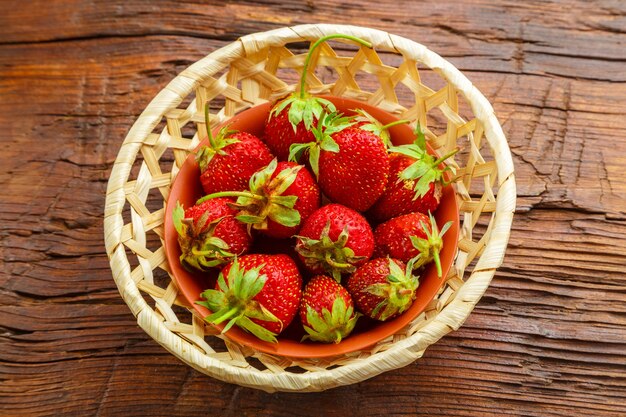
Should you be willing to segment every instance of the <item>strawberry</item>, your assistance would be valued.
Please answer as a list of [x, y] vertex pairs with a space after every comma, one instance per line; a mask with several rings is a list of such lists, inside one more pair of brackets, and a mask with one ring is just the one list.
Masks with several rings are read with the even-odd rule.
[[[313, 142], [315, 138], [311, 130], [321, 115], [322, 111], [326, 108], [330, 111], [335, 111], [335, 106], [330, 101], [316, 97], [312, 97], [307, 94], [302, 98], [298, 98], [293, 95], [276, 104], [271, 111], [264, 130], [264, 140], [269, 149], [282, 161], [288, 160], [290, 152], [291, 145], [302, 143]], [[305, 103], [311, 103], [307, 108]]]
[[382, 140], [372, 132], [351, 126], [356, 122], [351, 118], [335, 113], [323, 114], [321, 118], [313, 132], [316, 138], [316, 142], [294, 145], [289, 159], [297, 160], [305, 151], [308, 153], [310, 166], [317, 177], [321, 189], [328, 198], [334, 202], [344, 205], [358, 211], [364, 211], [374, 204], [384, 191], [387, 180], [389, 168], [389, 161], [386, 147]]
[[247, 189], [249, 179], [256, 171], [266, 166], [274, 158], [267, 146], [257, 137], [248, 133], [229, 130], [227, 125], [221, 129], [214, 138], [209, 127], [208, 114], [208, 104], [205, 108], [205, 115], [209, 145], [201, 147], [196, 154], [196, 160], [200, 168], [201, 174], [200, 179], [205, 193], [209, 194], [224, 191], [237, 191]]
[[200, 270], [204, 270], [227, 263], [235, 256], [244, 254], [248, 251], [252, 243], [252, 238], [248, 233], [245, 225], [235, 219], [236, 210], [230, 207], [233, 200], [226, 198], [220, 198], [200, 203], [185, 210], [179, 202], [173, 212], [173, 224], [178, 233], [178, 240], [182, 253], [180, 257], [181, 264], [187, 269], [194, 268]]
[[413, 267], [418, 268], [430, 262], [434, 261], [436, 265], [438, 276], [442, 276], [441, 264], [439, 254], [443, 246], [442, 237], [451, 226], [453, 221], [447, 222], [440, 231], [432, 214], [426, 215], [422, 213], [411, 213], [393, 218], [379, 225], [374, 232], [376, 246], [374, 256], [378, 257], [389, 256], [407, 262], [412, 258], [417, 258]]
[[349, 35], [333, 34], [318, 39], [311, 47], [305, 61], [300, 80], [300, 90], [275, 104], [271, 111], [265, 127], [264, 136], [265, 141], [268, 146], [280, 160], [288, 160], [291, 145], [309, 142], [313, 142], [315, 139], [311, 131], [324, 111], [334, 112], [336, 108], [330, 101], [309, 95], [305, 90], [306, 78], [309, 73], [309, 67], [312, 55], [322, 43], [331, 39], [340, 38], [350, 40], [371, 48], [371, 43]]
[[228, 320], [222, 332], [226, 332], [235, 324], [264, 341], [276, 342], [276, 336], [291, 323], [297, 312], [302, 294], [302, 279], [294, 261], [288, 255], [270, 255], [252, 254], [236, 259], [224, 267], [219, 275], [215, 289], [206, 290], [200, 296], [207, 301], [199, 301], [198, 304], [209, 308], [213, 313], [205, 318], [209, 323], [218, 324]]
[[304, 220], [320, 206], [321, 199], [319, 189], [313, 177], [305, 167], [291, 162], [279, 162], [274, 158], [268, 166], [257, 172], [250, 178], [248, 191], [227, 191], [211, 194], [202, 198], [199, 202], [218, 197], [239, 197], [233, 207], [238, 209], [237, 219], [242, 222], [268, 236], [276, 238], [287, 238], [295, 234]]
[[419, 284], [418, 277], [413, 275], [413, 259], [406, 265], [401, 261], [391, 258], [377, 258], [368, 262], [351, 275], [347, 282], [347, 288], [359, 311], [371, 318], [382, 321], [398, 316], [410, 307], [415, 297], [415, 292]]
[[305, 288], [299, 309], [299, 314], [305, 330], [309, 334], [302, 339], [309, 338], [314, 341], [329, 343], [338, 343], [352, 332], [359, 316], [354, 310], [354, 304], [347, 290], [330, 277], [319, 274], [311, 279]]
[[347, 128], [333, 135], [333, 139], [337, 145], [338, 151], [322, 151], [320, 156], [319, 181], [320, 188], [332, 201], [345, 205], [358, 211], [363, 212], [370, 208], [383, 193], [387, 182], [389, 168], [389, 164], [385, 146], [378, 136], [368, 131], [357, 128]]
[[374, 249], [374, 241], [372, 229], [364, 217], [357, 212], [347, 207], [337, 204], [329, 204], [315, 211], [304, 223], [297, 238], [296, 251], [308, 270], [314, 274], [330, 273], [339, 283], [342, 273], [351, 273], [370, 258]]
[[425, 137], [418, 123], [416, 131], [416, 141], [412, 144], [390, 148], [390, 169], [385, 191], [380, 198], [367, 214], [372, 219], [381, 222], [400, 215], [415, 212], [427, 213], [429, 211], [433, 211], [438, 207], [442, 193], [442, 186], [447, 184], [444, 178], [445, 171], [453, 171], [453, 167], [440, 168], [441, 163], [456, 153], [458, 149], [438, 159], [427, 152]]

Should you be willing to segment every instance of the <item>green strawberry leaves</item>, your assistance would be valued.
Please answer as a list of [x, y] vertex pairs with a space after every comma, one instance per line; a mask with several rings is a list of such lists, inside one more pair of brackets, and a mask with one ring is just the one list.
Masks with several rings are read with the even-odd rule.
[[437, 269], [438, 277], [442, 278], [442, 269], [439, 255], [441, 250], [443, 247], [443, 242], [442, 238], [452, 225], [452, 221], [447, 222], [440, 231], [436, 222], [432, 214], [429, 211], [430, 225], [423, 222], [420, 223], [427, 238], [425, 239], [414, 236], [410, 236], [413, 246], [421, 253], [410, 261], [414, 261], [414, 268], [418, 268], [434, 260]]
[[274, 322], [281, 322], [278, 318], [254, 298], [258, 294], [263, 290], [267, 280], [267, 275], [259, 273], [265, 265], [261, 265], [247, 270], [240, 268], [236, 257], [228, 272], [228, 280], [224, 279], [223, 272], [218, 275], [218, 289], [210, 289], [203, 292], [200, 297], [205, 299], [196, 303], [205, 307], [214, 312], [205, 318], [208, 323], [219, 324], [228, 320], [222, 331], [223, 334], [235, 325], [251, 333], [261, 340], [273, 343], [277, 342], [275, 333], [271, 332], [252, 320], [253, 319]]
[[400, 314], [407, 310], [411, 305], [415, 297], [415, 292], [419, 284], [419, 277], [414, 275], [413, 276], [414, 262], [413, 258], [407, 264], [404, 271], [393, 259], [389, 258], [389, 272], [386, 278], [388, 282], [372, 284], [363, 290], [382, 299], [372, 312], [370, 316], [384, 322], [389, 318]]
[[450, 171], [455, 173], [454, 167], [447, 166], [442, 169], [438, 166], [443, 162], [458, 152], [458, 148], [444, 156], [438, 159], [427, 152], [426, 141], [425, 136], [418, 122], [415, 132], [416, 138], [413, 144], [389, 147], [389, 151], [407, 156], [416, 160], [401, 172], [398, 176], [398, 181], [414, 181], [413, 189], [415, 193], [413, 200], [425, 196], [430, 188], [430, 184], [436, 182], [446, 183], [443, 178], [445, 172]]
[[251, 177], [249, 181], [249, 189], [254, 192], [262, 187], [269, 182], [277, 167], [278, 162], [275, 157], [266, 167], [254, 173]]
[[355, 263], [367, 258], [362, 256], [356, 256], [353, 250], [346, 246], [349, 236], [347, 227], [341, 232], [336, 241], [331, 240], [329, 233], [331, 224], [329, 219], [322, 231], [319, 239], [314, 239], [302, 236], [295, 236], [299, 239], [295, 250], [303, 257], [306, 264], [312, 269], [322, 268], [331, 275], [337, 282], [341, 282], [342, 273], [353, 273], [356, 269]]
[[172, 216], [174, 226], [178, 234], [178, 240], [181, 251], [180, 259], [182, 266], [189, 270], [193, 269], [202, 271], [228, 263], [236, 254], [229, 252], [230, 247], [225, 241], [213, 235], [219, 223], [224, 217], [216, 219], [207, 225], [208, 213], [204, 213], [198, 221], [194, 222], [193, 219], [186, 219], [183, 206], [177, 201], [177, 205], [173, 211]]
[[392, 144], [390, 135], [388, 129], [397, 125], [410, 123], [410, 120], [398, 120], [385, 125], [384, 125], [373, 116], [364, 110], [362, 109], [354, 109], [353, 112], [355, 113], [354, 120], [358, 122], [365, 122], [359, 128], [373, 133], [381, 138], [386, 147], [390, 147]]
[[274, 106], [274, 107], [269, 117], [273, 117], [285, 110], [289, 105], [288, 118], [295, 132], [299, 123], [303, 122], [306, 129], [310, 131], [315, 119], [320, 119], [323, 112], [328, 112], [332, 113], [336, 111], [334, 104], [325, 99], [311, 96], [305, 91], [306, 79], [313, 54], [316, 49], [323, 43], [332, 39], [343, 39], [350, 40], [364, 46], [371, 48], [371, 43], [354, 36], [342, 34], [331, 34], [321, 38], [311, 45], [310, 49], [305, 59], [300, 79], [300, 86], [299, 91], [295, 92]]
[[302, 121], [306, 130], [309, 131], [312, 129], [314, 121], [319, 119], [324, 112], [335, 112], [336, 108], [333, 103], [328, 100], [319, 97], [311, 96], [306, 94], [303, 98], [294, 93], [275, 105], [270, 113], [270, 117], [275, 117], [283, 111], [289, 106], [287, 115], [294, 131], [297, 132], [297, 127]]
[[298, 199], [297, 195], [283, 195], [296, 180], [299, 171], [305, 167], [300, 165], [284, 168], [272, 179], [279, 163], [275, 158], [263, 169], [255, 173], [249, 180], [249, 191], [226, 191], [211, 194], [203, 197], [195, 203], [199, 204], [209, 199], [220, 197], [237, 197], [237, 201], [231, 205], [240, 210], [236, 218], [240, 221], [249, 225], [249, 229], [266, 230], [268, 226], [268, 219], [287, 227], [294, 227], [300, 224], [301, 218], [299, 211], [294, 208]]
[[332, 135], [352, 126], [356, 123], [353, 118], [349, 116], [345, 116], [341, 113], [337, 112], [332, 112], [323, 114], [318, 123], [312, 131], [317, 141], [320, 145], [321, 149], [331, 152], [338, 152], [339, 148], [335, 141], [333, 140]]
[[[271, 184], [272, 188], [276, 195], [282, 197], [282, 194], [293, 184], [296, 179], [298, 172], [304, 167], [298, 164], [298, 166], [287, 168], [280, 171], [272, 181]], [[285, 198], [293, 198], [293, 201], [291, 205], [295, 204], [295, 196], [285, 196]], [[252, 190], [254, 191], [258, 190], [258, 187]], [[269, 164], [271, 166], [276, 160]], [[274, 166], [273, 171], [277, 168]]]
[[229, 129], [229, 125], [223, 126], [214, 138], [210, 130], [209, 117], [209, 109], [208, 102], [205, 106], [205, 121], [207, 136], [209, 140], [209, 146], [202, 146], [197, 152], [195, 158], [200, 168], [201, 172], [204, 172], [208, 167], [212, 159], [217, 154], [224, 155], [228, 154], [225, 150], [226, 147], [238, 142], [240, 140], [230, 137], [239, 131]]
[[294, 227], [300, 224], [301, 218], [300, 213], [296, 210], [283, 205], [276, 204], [269, 213], [268, 217], [273, 221], [287, 227]]
[[282, 194], [295, 182], [299, 171], [304, 167], [300, 165], [283, 169], [273, 179], [271, 178], [276, 171], [278, 162], [275, 158], [267, 167], [259, 171], [252, 176], [249, 184], [251, 196], [240, 195], [234, 205], [242, 211], [237, 215], [237, 219], [260, 231], [268, 228], [268, 219], [287, 227], [294, 227], [300, 224], [301, 220], [299, 211], [294, 209], [298, 196]]
[[290, 146], [289, 160], [296, 162], [300, 161], [305, 153], [308, 153], [309, 161], [312, 170], [316, 177], [319, 178], [319, 159], [322, 150], [329, 152], [337, 153], [341, 150], [338, 145], [332, 137], [332, 135], [356, 124], [352, 117], [345, 116], [341, 113], [335, 112], [328, 113], [324, 112], [318, 119], [317, 125], [310, 129], [316, 139], [314, 142], [300, 143], [295, 143]]
[[185, 227], [182, 222], [185, 216], [183, 207], [179, 201], [177, 201], [177, 204], [173, 211], [172, 216], [173, 223], [175, 228], [179, 235], [185, 235]]
[[307, 333], [302, 339], [303, 341], [307, 339], [327, 343], [338, 343], [352, 332], [358, 319], [361, 314], [355, 314], [353, 306], [347, 306], [342, 296], [336, 292], [331, 311], [323, 307], [321, 314], [310, 306], [307, 306], [307, 311], [306, 315], [307, 321], [310, 326], [302, 325]]

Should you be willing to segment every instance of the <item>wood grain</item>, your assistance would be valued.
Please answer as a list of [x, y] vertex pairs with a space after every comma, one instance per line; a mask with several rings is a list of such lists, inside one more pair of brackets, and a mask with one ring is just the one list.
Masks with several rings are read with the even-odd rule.
[[[497, 4], [481, 0], [459, 4], [451, 1], [397, 2], [227, 2], [199, 4], [192, 1], [3, 1], [0, 10], [0, 305], [0, 415], [187, 415], [192, 414], [306, 416], [382, 415], [519, 416], [622, 416], [626, 414], [626, 210], [626, 145], [623, 129], [626, 101], [625, 40], [626, 5], [621, 1], [577, 2], [556, 1]], [[293, 24], [324, 21], [354, 24], [382, 29], [426, 44], [459, 67], [492, 102], [508, 138], [515, 160], [520, 198], [507, 257], [488, 292], [463, 327], [429, 349], [422, 361], [364, 382], [318, 394], [268, 394], [215, 381], [181, 364], [142, 332], [118, 294], [110, 274], [102, 239], [102, 210], [107, 179], [121, 140], [140, 111], [169, 80], [193, 61], [245, 34]]]

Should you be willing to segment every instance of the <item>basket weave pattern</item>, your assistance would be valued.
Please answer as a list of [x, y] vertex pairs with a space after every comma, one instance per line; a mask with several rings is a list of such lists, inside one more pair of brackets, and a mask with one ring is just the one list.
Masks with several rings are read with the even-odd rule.
[[[340, 25], [304, 25], [247, 36], [213, 53], [186, 69], [158, 94], [137, 120], [122, 145], [109, 180], [105, 212], [105, 241], [115, 281], [124, 300], [137, 318], [139, 326], [170, 352], [197, 370], [224, 381], [271, 391], [317, 391], [358, 382], [386, 371], [404, 366], [421, 357], [427, 347], [449, 332], [460, 327], [485, 291], [504, 256], [515, 206], [515, 186], [511, 156], [503, 133], [487, 100], [455, 67], [420, 44], [376, 30]], [[171, 278], [162, 283], [155, 279], [159, 269], [170, 273], [162, 243], [163, 235], [164, 205], [170, 186], [189, 153], [205, 136], [203, 107], [209, 101], [213, 127], [251, 106], [278, 99], [295, 90], [306, 53], [294, 54], [289, 48], [292, 43], [312, 42], [331, 33], [351, 34], [372, 42], [374, 49], [350, 47], [345, 50], [324, 43], [313, 57], [307, 79], [309, 92], [351, 98], [379, 107], [401, 118], [421, 123], [432, 146], [440, 156], [459, 146], [463, 150], [452, 164], [457, 169], [454, 183], [461, 214], [461, 229], [457, 257], [440, 292], [423, 313], [398, 333], [363, 351], [324, 359], [293, 359], [260, 353], [227, 340], [193, 313]], [[434, 90], [421, 81], [420, 68], [433, 70], [444, 86]], [[332, 83], [325, 83], [316, 76], [316, 69], [333, 69]], [[375, 88], [361, 88], [359, 78], [365, 73], [378, 82]], [[400, 87], [410, 90], [410, 100], [400, 100], [396, 90]], [[465, 118], [459, 115], [463, 99], [472, 114]], [[385, 64], [380, 57], [394, 57], [397, 65]], [[291, 82], [280, 77], [293, 69]]]

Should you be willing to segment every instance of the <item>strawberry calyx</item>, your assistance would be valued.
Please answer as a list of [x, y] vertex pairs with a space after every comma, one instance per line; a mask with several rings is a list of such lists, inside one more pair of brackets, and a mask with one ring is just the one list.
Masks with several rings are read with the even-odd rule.
[[207, 102], [204, 109], [206, 131], [209, 141], [209, 145], [202, 146], [197, 152], [195, 158], [202, 173], [206, 170], [212, 159], [216, 155], [228, 155], [224, 150], [224, 148], [232, 144], [239, 142], [239, 140], [231, 137], [231, 136], [239, 131], [229, 129], [229, 125], [224, 126], [219, 130], [218, 134], [214, 137], [211, 132], [209, 120], [209, 107]]
[[429, 211], [430, 225], [429, 225], [422, 221], [420, 223], [426, 236], [426, 239], [415, 236], [410, 236], [410, 239], [413, 245], [420, 253], [415, 259], [414, 268], [418, 268], [430, 262], [434, 261], [437, 269], [438, 277], [442, 278], [442, 268], [439, 254], [443, 246], [443, 242], [442, 238], [452, 225], [452, 221], [446, 222], [440, 231], [432, 214]]
[[220, 217], [207, 224], [208, 217], [208, 213], [204, 213], [197, 222], [190, 218], [185, 218], [185, 214], [183, 206], [178, 201], [172, 215], [174, 227], [178, 233], [178, 241], [181, 249], [180, 262], [187, 269], [194, 268], [200, 270], [205, 270], [209, 268], [216, 267], [229, 262], [236, 254], [229, 252], [230, 247], [225, 241], [213, 235], [216, 227], [224, 217]]
[[247, 270], [239, 267], [237, 258], [235, 258], [228, 273], [228, 280], [224, 279], [223, 272], [218, 275], [218, 289], [211, 289], [204, 291], [200, 296], [207, 301], [198, 301], [197, 304], [206, 307], [214, 313], [204, 318], [208, 323], [219, 324], [228, 320], [222, 331], [224, 333], [231, 329], [234, 324], [260, 339], [268, 342], [277, 343], [276, 334], [256, 323], [251, 319], [273, 322], [281, 322], [278, 318], [258, 301], [254, 300], [255, 296], [261, 292], [268, 278], [265, 274], [260, 274], [260, 270], [265, 266], [261, 265]]
[[439, 169], [440, 164], [457, 153], [460, 150], [457, 148], [439, 159], [431, 155], [427, 152], [425, 136], [418, 122], [415, 131], [416, 138], [413, 144], [390, 147], [388, 151], [408, 156], [416, 161], [399, 173], [398, 178], [398, 182], [405, 181], [414, 181], [413, 189], [415, 193], [413, 200], [424, 196], [430, 190], [430, 183], [439, 182], [446, 186], [448, 184], [444, 179], [444, 173], [448, 171], [455, 173], [455, 169], [449, 165]]
[[359, 128], [363, 130], [369, 131], [381, 138], [386, 147], [392, 146], [390, 135], [388, 129], [394, 126], [410, 123], [410, 121], [403, 119], [392, 122], [388, 124], [384, 125], [373, 116], [361, 108], [352, 110], [355, 114], [354, 119], [356, 122], [360, 123]]
[[294, 227], [300, 224], [301, 219], [300, 214], [294, 207], [298, 197], [294, 195], [282, 195], [294, 183], [299, 171], [304, 167], [300, 165], [283, 169], [273, 178], [272, 177], [278, 166], [277, 159], [273, 159], [268, 166], [252, 175], [249, 182], [249, 191], [226, 191], [210, 194], [199, 199], [196, 205], [209, 199], [220, 197], [238, 197], [233, 207], [240, 210], [236, 217], [240, 221], [257, 230], [267, 230], [269, 219], [286, 227]]
[[335, 112], [336, 108], [333, 103], [325, 99], [319, 97], [315, 97], [306, 92], [305, 86], [311, 60], [314, 53], [322, 43], [332, 39], [344, 39], [353, 41], [369, 48], [373, 47], [371, 43], [356, 37], [350, 35], [338, 34], [332, 34], [318, 39], [311, 47], [306, 57], [300, 80], [300, 86], [299, 91], [291, 94], [276, 105], [270, 113], [270, 118], [279, 114], [289, 106], [287, 117], [296, 133], [298, 123], [303, 122], [306, 130], [310, 131], [313, 126], [313, 122], [320, 119], [322, 112], [326, 111], [331, 112]]
[[300, 122], [303, 122], [306, 130], [310, 131], [313, 126], [313, 122], [321, 117], [322, 113], [326, 111], [335, 112], [336, 108], [333, 103], [328, 100], [318, 97], [311, 96], [307, 93], [303, 95], [293, 93], [275, 105], [270, 113], [270, 118], [279, 114], [289, 106], [287, 117], [295, 133]]
[[353, 273], [356, 269], [355, 264], [367, 258], [363, 256], [356, 256], [353, 250], [345, 245], [350, 237], [346, 226], [340, 234], [337, 240], [333, 241], [329, 236], [330, 228], [330, 219], [324, 227], [318, 240], [303, 236], [297, 236], [298, 242], [295, 249], [304, 259], [305, 264], [313, 270], [322, 269], [330, 274], [337, 282], [341, 282], [341, 273]]
[[307, 306], [306, 318], [309, 325], [302, 325], [307, 333], [302, 339], [302, 341], [309, 339], [316, 341], [327, 343], [338, 343], [352, 332], [358, 319], [360, 314], [355, 314], [353, 306], [346, 306], [346, 302], [338, 291], [333, 302], [331, 311], [323, 307], [321, 314], [310, 306]]
[[404, 271], [400, 267], [392, 258], [389, 258], [389, 273], [386, 278], [388, 282], [372, 284], [363, 290], [383, 299], [374, 309], [371, 314], [371, 317], [384, 321], [391, 317], [402, 313], [408, 309], [412, 303], [415, 296], [415, 291], [419, 285], [419, 277], [413, 274], [415, 257], [408, 262]]
[[311, 131], [315, 138], [315, 142], [301, 143], [293, 143], [290, 147], [289, 161], [299, 161], [306, 150], [308, 155], [310, 166], [317, 179], [319, 176], [319, 159], [322, 150], [335, 153], [339, 152], [339, 147], [331, 135], [338, 133], [347, 128], [353, 126], [355, 122], [352, 117], [345, 116], [341, 113], [335, 112], [328, 113], [324, 112], [318, 120], [317, 124]]

